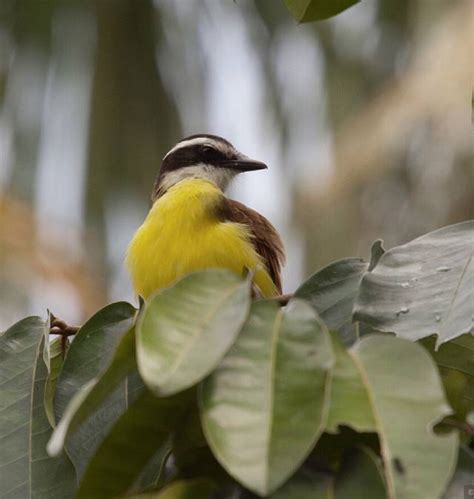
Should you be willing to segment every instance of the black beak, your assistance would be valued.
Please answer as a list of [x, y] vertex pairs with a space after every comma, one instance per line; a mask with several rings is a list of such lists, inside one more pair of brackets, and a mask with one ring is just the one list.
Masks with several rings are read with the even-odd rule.
[[249, 159], [237, 159], [235, 160], [225, 160], [219, 163], [219, 166], [239, 171], [240, 172], [244, 172], [260, 170], [267, 169], [267, 165], [262, 162], [257, 161]]

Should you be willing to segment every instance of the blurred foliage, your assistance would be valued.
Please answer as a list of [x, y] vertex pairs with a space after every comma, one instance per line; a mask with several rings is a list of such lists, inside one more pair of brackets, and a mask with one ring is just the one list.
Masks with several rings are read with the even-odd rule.
[[[48, 305], [59, 315], [78, 322], [112, 298], [131, 298], [130, 285], [121, 265], [127, 242], [148, 208], [151, 185], [164, 153], [184, 134], [211, 131], [254, 149], [246, 152], [273, 162], [267, 181], [236, 193], [258, 209], [267, 198], [272, 209], [267, 213], [281, 231], [290, 255], [285, 286], [292, 291], [302, 276], [336, 259], [353, 254], [367, 258], [371, 241], [382, 236], [390, 246], [446, 224], [474, 217], [474, 173], [470, 100], [472, 93], [471, 69], [472, 1], [380, 0], [358, 3], [331, 20], [301, 26], [291, 17], [283, 2], [268, 0], [217, 3], [211, 0], [87, 0], [2, 0], [0, 10], [0, 329], [23, 315], [26, 309], [38, 313]], [[234, 67], [245, 85], [235, 83]]]

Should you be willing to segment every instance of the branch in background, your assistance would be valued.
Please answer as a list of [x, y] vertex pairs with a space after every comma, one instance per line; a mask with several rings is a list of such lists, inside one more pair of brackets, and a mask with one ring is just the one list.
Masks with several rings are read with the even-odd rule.
[[[0, 196], [0, 227], [8, 229], [0, 231], [0, 280], [19, 286], [26, 294], [31, 292], [31, 280], [39, 276], [55, 286], [67, 285], [72, 287], [76, 292], [84, 316], [89, 316], [106, 303], [105, 284], [91, 268], [90, 261], [84, 258], [79, 261], [72, 259], [62, 237], [63, 229], [61, 225], [49, 223], [48, 228], [48, 241], [36, 237], [37, 223], [32, 205], [2, 192]], [[76, 233], [82, 242], [91, 237], [88, 232], [84, 233]], [[19, 280], [19, 275], [29, 276], [31, 279]], [[19, 272], [18, 269], [28, 269], [27, 273]]]

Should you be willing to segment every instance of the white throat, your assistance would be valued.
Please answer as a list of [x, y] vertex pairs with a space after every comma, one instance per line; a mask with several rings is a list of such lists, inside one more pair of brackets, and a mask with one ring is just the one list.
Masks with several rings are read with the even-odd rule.
[[160, 191], [165, 192], [180, 181], [187, 179], [200, 179], [209, 181], [215, 184], [220, 190], [224, 192], [232, 180], [239, 172], [235, 170], [204, 164], [202, 163], [192, 166], [183, 167], [166, 173], [161, 180], [159, 187]]

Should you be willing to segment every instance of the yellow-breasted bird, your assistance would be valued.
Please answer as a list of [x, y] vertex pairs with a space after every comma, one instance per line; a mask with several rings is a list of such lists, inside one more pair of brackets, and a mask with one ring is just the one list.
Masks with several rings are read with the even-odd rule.
[[226, 268], [240, 275], [249, 270], [254, 272], [254, 283], [263, 297], [271, 297], [281, 293], [281, 267], [284, 262], [284, 250], [279, 234], [267, 219], [255, 211], [236, 201], [228, 199], [224, 193], [230, 182], [238, 173], [268, 168], [264, 163], [252, 160], [235, 149], [231, 143], [216, 135], [200, 134], [187, 137], [174, 146], [164, 157], [152, 193], [153, 204], [144, 222], [134, 235], [127, 252], [126, 263], [131, 274], [135, 292], [146, 299], [157, 290], [167, 287], [188, 273], [209, 268]]

